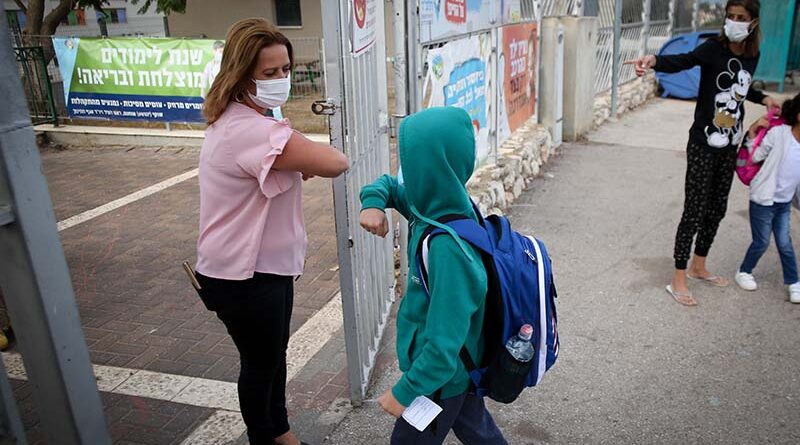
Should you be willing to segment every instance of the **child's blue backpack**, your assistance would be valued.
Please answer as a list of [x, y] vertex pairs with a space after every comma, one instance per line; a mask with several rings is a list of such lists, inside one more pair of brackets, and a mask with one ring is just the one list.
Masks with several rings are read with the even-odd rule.
[[[460, 216], [450, 216], [442, 218], [438, 221], [451, 227], [461, 238], [480, 250], [487, 271], [488, 287], [484, 325], [484, 357], [480, 364], [475, 364], [466, 348], [462, 347], [460, 357], [471, 377], [477, 394], [481, 396], [487, 396], [501, 403], [509, 403], [515, 400], [524, 388], [537, 385], [545, 373], [556, 361], [559, 349], [555, 300], [557, 296], [553, 278], [551, 261], [544, 244], [533, 237], [523, 235], [512, 230], [509, 221], [504, 217], [493, 215], [484, 219], [476, 206], [474, 211], [482, 223]], [[509, 370], [506, 343], [511, 337], [516, 335], [525, 323], [534, 327], [531, 341], [534, 348], [534, 356], [525, 369]], [[443, 229], [431, 226], [422, 236], [417, 251], [417, 262], [423, 286], [430, 299], [427, 284], [427, 259], [431, 238], [448, 233]]]

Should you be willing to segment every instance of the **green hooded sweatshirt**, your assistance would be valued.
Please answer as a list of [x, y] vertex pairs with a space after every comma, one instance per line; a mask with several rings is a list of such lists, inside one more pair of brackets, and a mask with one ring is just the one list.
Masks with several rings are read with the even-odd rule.
[[440, 388], [442, 399], [459, 395], [469, 388], [470, 378], [459, 356], [460, 349], [465, 345], [476, 364], [481, 361], [483, 353], [482, 331], [487, 285], [487, 276], [478, 250], [459, 238], [448, 228], [449, 235], [436, 236], [431, 242], [428, 260], [428, 283], [431, 296], [427, 296], [422, 286], [416, 259], [416, 250], [423, 232], [432, 224], [442, 227], [436, 220], [447, 215], [460, 215], [476, 219], [465, 185], [472, 174], [475, 161], [475, 143], [471, 121], [466, 111], [454, 107], [430, 108], [405, 118], [399, 131], [399, 154], [405, 184], [399, 185], [395, 176], [383, 176], [361, 190], [362, 210], [394, 208], [410, 221], [410, 236], [408, 248], [409, 276], [405, 294], [397, 315], [397, 355], [402, 376], [392, 389], [395, 398], [404, 406], [409, 406], [415, 398], [422, 395], [431, 396]]

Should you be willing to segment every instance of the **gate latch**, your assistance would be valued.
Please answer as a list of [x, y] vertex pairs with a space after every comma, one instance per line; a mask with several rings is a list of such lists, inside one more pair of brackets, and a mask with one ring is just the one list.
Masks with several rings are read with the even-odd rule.
[[389, 132], [390, 138], [394, 139], [398, 137], [397, 136], [399, 125], [400, 120], [402, 120], [407, 115], [393, 114], [388, 118], [389, 124]]
[[311, 110], [314, 114], [319, 115], [326, 115], [330, 116], [335, 114], [337, 107], [333, 99], [327, 99], [323, 100], [318, 100], [313, 102], [311, 106]]

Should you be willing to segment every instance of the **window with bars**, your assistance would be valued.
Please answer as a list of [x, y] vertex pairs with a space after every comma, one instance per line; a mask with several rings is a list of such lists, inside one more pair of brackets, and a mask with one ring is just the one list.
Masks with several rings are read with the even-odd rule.
[[276, 0], [275, 4], [276, 12], [276, 22], [277, 26], [292, 27], [297, 27], [302, 26], [302, 18], [300, 0]]

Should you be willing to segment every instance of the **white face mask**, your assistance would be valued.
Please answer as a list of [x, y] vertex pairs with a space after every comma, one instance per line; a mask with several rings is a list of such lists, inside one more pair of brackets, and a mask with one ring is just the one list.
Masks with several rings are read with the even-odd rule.
[[214, 59], [213, 59], [215, 63], [221, 63], [222, 59], [222, 53], [215, 53], [214, 55]]
[[251, 79], [256, 85], [256, 94], [248, 93], [251, 99], [255, 104], [264, 108], [273, 109], [281, 106], [288, 100], [291, 87], [290, 77], [288, 76], [285, 78], [266, 80], [261, 80]]
[[740, 22], [734, 21], [730, 19], [726, 19], [724, 27], [725, 34], [731, 42], [738, 43], [743, 41], [747, 38], [750, 33], [750, 26], [752, 22]]

